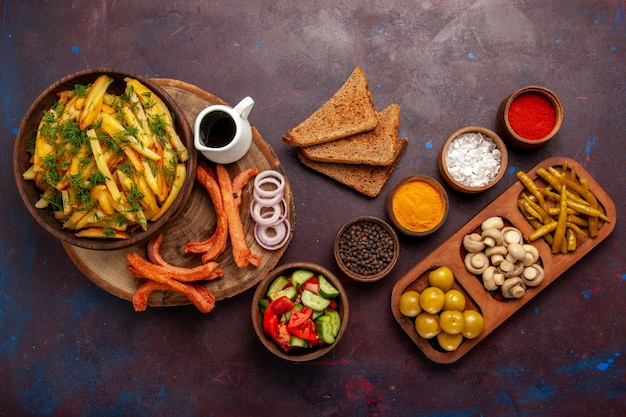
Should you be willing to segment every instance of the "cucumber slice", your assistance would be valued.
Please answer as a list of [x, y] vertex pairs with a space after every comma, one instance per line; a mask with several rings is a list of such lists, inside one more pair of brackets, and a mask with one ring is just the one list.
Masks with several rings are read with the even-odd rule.
[[300, 269], [293, 271], [291, 275], [291, 282], [294, 287], [298, 288], [308, 280], [314, 276], [314, 273], [309, 270]]
[[325, 314], [330, 317], [330, 321], [332, 333], [335, 338], [338, 334], [341, 327], [341, 320], [338, 312], [336, 311], [330, 311]]
[[283, 289], [288, 283], [289, 285], [289, 280], [284, 276], [279, 276], [271, 283], [267, 290], [266, 295], [270, 297], [275, 293]]
[[289, 341], [289, 345], [295, 347], [307, 348], [309, 347], [309, 343], [305, 340], [296, 336], [292, 335]]
[[324, 342], [330, 344], [334, 343], [336, 338], [333, 334], [333, 327], [332, 320], [330, 316], [325, 314], [318, 318], [315, 322], [316, 331], [319, 338]]
[[265, 298], [261, 298], [258, 303], [261, 314], [264, 314], [266, 309], [269, 304], [269, 300]]
[[330, 304], [330, 300], [324, 298], [307, 290], [303, 290], [301, 295], [301, 299], [302, 303], [310, 308], [315, 311], [322, 311], [327, 308]]
[[311, 319], [314, 320], [315, 320], [320, 317], [325, 313], [322, 309], [322, 311], [315, 311], [315, 309], [312, 313]]
[[319, 289], [320, 295], [325, 298], [334, 298], [338, 296], [339, 292], [321, 273], [318, 277]]
[[291, 286], [290, 286], [286, 288], [285, 288], [270, 295], [270, 298], [273, 300], [277, 299], [283, 296], [287, 296], [290, 300], [294, 301], [295, 300], [297, 295], [297, 291], [295, 287]]

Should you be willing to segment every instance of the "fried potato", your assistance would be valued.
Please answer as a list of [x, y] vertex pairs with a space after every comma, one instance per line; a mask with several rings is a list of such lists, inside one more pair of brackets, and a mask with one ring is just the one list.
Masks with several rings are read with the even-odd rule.
[[35, 207], [51, 209], [64, 226], [78, 231], [85, 226], [91, 229], [76, 236], [100, 238], [128, 238], [127, 234], [116, 233], [136, 225], [147, 231], [149, 221], [156, 221], [171, 207], [184, 185], [188, 152], [175, 131], [172, 116], [167, 107], [159, 97], [136, 79], [126, 78], [126, 89], [123, 95], [113, 95], [106, 91], [113, 81], [111, 77], [102, 74], [89, 86], [76, 85], [74, 89], [60, 92], [58, 101], [43, 114], [34, 142], [30, 166], [23, 174], [24, 180], [33, 180], [42, 193]]

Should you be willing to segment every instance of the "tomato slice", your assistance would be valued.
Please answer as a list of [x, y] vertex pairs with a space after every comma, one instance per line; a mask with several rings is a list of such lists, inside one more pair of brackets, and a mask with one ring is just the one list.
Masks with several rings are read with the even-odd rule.
[[293, 312], [287, 325], [288, 331], [293, 335], [308, 341], [313, 341], [318, 339], [315, 327], [315, 324], [311, 318], [313, 310], [305, 306], [302, 310]]
[[267, 307], [273, 310], [275, 314], [279, 316], [289, 311], [294, 308], [294, 303], [286, 296], [282, 296], [271, 302], [271, 304]]

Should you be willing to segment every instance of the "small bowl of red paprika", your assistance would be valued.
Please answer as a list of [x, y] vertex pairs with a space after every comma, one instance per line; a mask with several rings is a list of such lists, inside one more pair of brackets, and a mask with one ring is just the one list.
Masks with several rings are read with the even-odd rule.
[[251, 313], [254, 330], [262, 343], [271, 353], [285, 360], [296, 362], [310, 361], [328, 353], [338, 344], [346, 331], [349, 313], [349, 307], [347, 295], [339, 279], [323, 266], [307, 262], [291, 262], [278, 267], [272, 271], [259, 283], [253, 297]]
[[557, 95], [548, 88], [540, 86], [526, 86], [515, 91], [504, 99], [498, 109], [497, 122], [499, 134], [508, 145], [521, 149], [533, 149], [543, 145], [552, 139], [558, 133], [563, 121], [563, 106]]

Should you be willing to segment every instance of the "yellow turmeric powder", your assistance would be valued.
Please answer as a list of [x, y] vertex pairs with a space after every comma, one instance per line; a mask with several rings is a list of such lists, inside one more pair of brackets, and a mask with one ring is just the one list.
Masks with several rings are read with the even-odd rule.
[[392, 209], [398, 223], [403, 227], [414, 232], [424, 232], [432, 229], [438, 225], [442, 220], [445, 212], [445, 199], [437, 189], [430, 183], [422, 180], [416, 179], [407, 182], [401, 185], [397, 190], [392, 199]]

